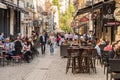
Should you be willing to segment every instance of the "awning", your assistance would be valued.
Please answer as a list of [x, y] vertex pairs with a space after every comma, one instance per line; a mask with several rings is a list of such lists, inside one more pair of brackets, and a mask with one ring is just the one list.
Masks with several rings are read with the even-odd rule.
[[84, 16], [85, 17], [80, 18], [80, 22], [86, 22], [90, 20], [88, 18]]
[[10, 7], [17, 8], [17, 5], [13, 3], [6, 1], [2, 1], [2, 3], [6, 4], [6, 6]]
[[5, 9], [7, 9], [7, 6], [5, 4], [1, 3], [0, 4], [0, 8]]
[[82, 14], [90, 12], [92, 12], [92, 10], [97, 9], [98, 9], [102, 8], [103, 4], [112, 3], [116, 2], [114, 1], [109, 1], [105, 2], [101, 1], [102, 2], [99, 2], [95, 4], [92, 6], [92, 5], [78, 10], [78, 11], [75, 12], [74, 17], [74, 18], [79, 15]]
[[[92, 10], [92, 5], [87, 7], [86, 7], [78, 10], [75, 16], [89, 12], [93, 11]], [[103, 3], [103, 1], [100, 2], [93, 5], [93, 9], [96, 9], [102, 7]]]

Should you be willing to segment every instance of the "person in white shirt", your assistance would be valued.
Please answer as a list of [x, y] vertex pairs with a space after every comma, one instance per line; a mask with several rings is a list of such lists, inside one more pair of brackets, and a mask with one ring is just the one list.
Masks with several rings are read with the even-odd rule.
[[74, 40], [78, 40], [78, 35], [74, 34]]
[[69, 34], [67, 33], [64, 35], [66, 40], [68, 39]]
[[54, 52], [54, 46], [55, 38], [53, 33], [51, 33], [49, 38], [50, 42], [50, 52], [52, 56]]

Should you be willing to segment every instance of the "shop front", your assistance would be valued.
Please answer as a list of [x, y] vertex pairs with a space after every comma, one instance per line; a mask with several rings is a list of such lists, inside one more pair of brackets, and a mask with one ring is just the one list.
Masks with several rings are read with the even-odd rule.
[[116, 36], [115, 40], [118, 41], [116, 40], [120, 40], [120, 7], [117, 7], [114, 12], [114, 17], [116, 22], [117, 20], [116, 25], [119, 25], [117, 27]]
[[[115, 38], [117, 30], [117, 26], [119, 25], [118, 21], [115, 21], [114, 16], [115, 4], [117, 3], [114, 1], [108, 1], [104, 2], [100, 2], [84, 8], [83, 9], [79, 9], [77, 13], [76, 14], [75, 18], [76, 18], [80, 15], [87, 13], [90, 15], [89, 22], [90, 24], [88, 26], [88, 30], [86, 31], [92, 31], [95, 37], [98, 38], [103, 38], [108, 40], [112, 42], [115, 41]], [[86, 28], [85, 26], [84, 28]]]

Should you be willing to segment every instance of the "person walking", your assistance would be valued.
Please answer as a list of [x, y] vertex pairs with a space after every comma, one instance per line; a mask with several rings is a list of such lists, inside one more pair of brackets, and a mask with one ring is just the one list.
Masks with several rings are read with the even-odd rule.
[[41, 46], [41, 50], [42, 54], [45, 54], [45, 50], [46, 48], [45, 43], [46, 45], [46, 40], [45, 33], [43, 31], [42, 33], [39, 40]]
[[54, 51], [54, 46], [55, 38], [53, 33], [51, 33], [49, 38], [50, 42], [50, 54], [53, 55]]

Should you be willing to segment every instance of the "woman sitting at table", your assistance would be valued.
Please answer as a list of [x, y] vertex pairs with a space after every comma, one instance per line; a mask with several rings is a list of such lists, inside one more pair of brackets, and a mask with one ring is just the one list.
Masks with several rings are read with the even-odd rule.
[[30, 61], [30, 57], [32, 53], [31, 54], [30, 48], [31, 50], [31, 45], [26, 41], [25, 40], [23, 48], [24, 58], [29, 64]]

